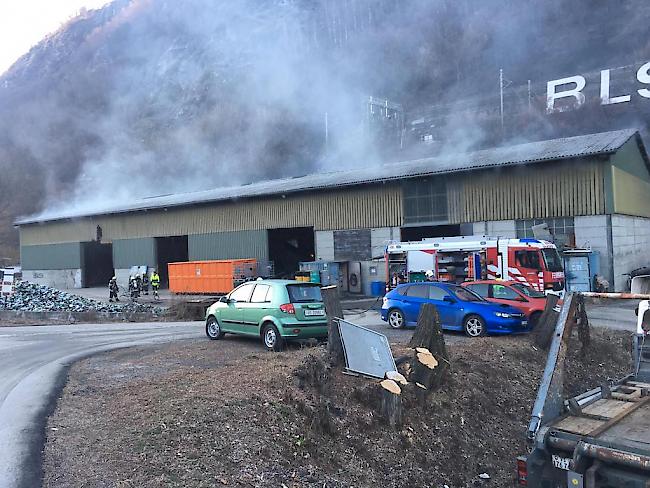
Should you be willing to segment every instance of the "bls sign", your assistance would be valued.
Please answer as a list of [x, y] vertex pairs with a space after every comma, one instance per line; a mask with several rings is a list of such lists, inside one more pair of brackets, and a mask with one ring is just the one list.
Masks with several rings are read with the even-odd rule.
[[[547, 113], [551, 113], [581, 107], [585, 102], [585, 96], [583, 92], [587, 84], [586, 78], [580, 75], [568, 77], [547, 82]], [[610, 83], [611, 69], [606, 69], [601, 71], [600, 76], [600, 95], [601, 105], [611, 105], [631, 102], [631, 94], [619, 94], [613, 97], [610, 91]], [[650, 63], [646, 63], [640, 67], [636, 73], [636, 80], [640, 83], [646, 85], [650, 85]], [[562, 107], [556, 107], [556, 101], [572, 98], [574, 103], [571, 107], [567, 107], [564, 103]], [[638, 95], [646, 99], [650, 99], [650, 89], [646, 88], [639, 88], [637, 91]]]

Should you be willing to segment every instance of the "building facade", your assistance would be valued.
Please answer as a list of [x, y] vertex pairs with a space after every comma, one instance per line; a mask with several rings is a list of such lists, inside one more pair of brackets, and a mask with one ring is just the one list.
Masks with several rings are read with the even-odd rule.
[[599, 273], [609, 281], [613, 290], [625, 290], [629, 271], [650, 264], [650, 162], [638, 132], [627, 130], [530, 143], [470, 153], [390, 164], [379, 167], [270, 181], [233, 188], [154, 198], [89, 213], [64, 213], [19, 221], [22, 265], [25, 279], [63, 288], [104, 285], [113, 270], [124, 283], [131, 265], [156, 266], [164, 274], [168, 262], [252, 257], [274, 262], [277, 274], [291, 275], [300, 261], [323, 260], [359, 264], [363, 291], [368, 292], [371, 281], [384, 281], [386, 272], [381, 262], [387, 242], [459, 235], [485, 235], [509, 237], [531, 237], [535, 225], [544, 222], [564, 246], [588, 249], [599, 256]]

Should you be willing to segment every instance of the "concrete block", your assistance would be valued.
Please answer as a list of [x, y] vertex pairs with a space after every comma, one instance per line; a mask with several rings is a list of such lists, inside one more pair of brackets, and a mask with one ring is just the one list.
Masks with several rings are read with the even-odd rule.
[[315, 231], [315, 242], [316, 260], [330, 261], [334, 260], [334, 236], [333, 231]]
[[514, 220], [503, 220], [501, 221], [490, 221], [486, 222], [487, 231], [487, 235], [497, 237], [516, 238], [516, 226]]
[[69, 269], [64, 270], [23, 270], [23, 280], [36, 284], [48, 286], [59, 289], [71, 289], [82, 288], [82, 273], [81, 269]]

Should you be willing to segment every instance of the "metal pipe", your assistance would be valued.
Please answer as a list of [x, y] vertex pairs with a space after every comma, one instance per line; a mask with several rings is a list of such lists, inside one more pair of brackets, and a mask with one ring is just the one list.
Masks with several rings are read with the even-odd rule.
[[598, 298], [626, 299], [633, 299], [646, 300], [650, 299], [650, 294], [624, 293], [618, 293], [596, 292], [581, 292], [580, 294], [585, 297]]
[[645, 471], [650, 471], [650, 456], [643, 455], [617, 450], [583, 442], [579, 442], [576, 447], [574, 454], [574, 458], [581, 455], [586, 456], [606, 462], [618, 464]]

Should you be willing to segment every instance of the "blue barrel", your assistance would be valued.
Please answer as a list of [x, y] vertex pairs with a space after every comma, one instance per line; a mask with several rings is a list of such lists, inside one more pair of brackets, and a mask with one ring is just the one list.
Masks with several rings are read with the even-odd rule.
[[385, 283], [380, 281], [375, 281], [371, 282], [371, 295], [374, 296], [383, 296], [385, 292]]

